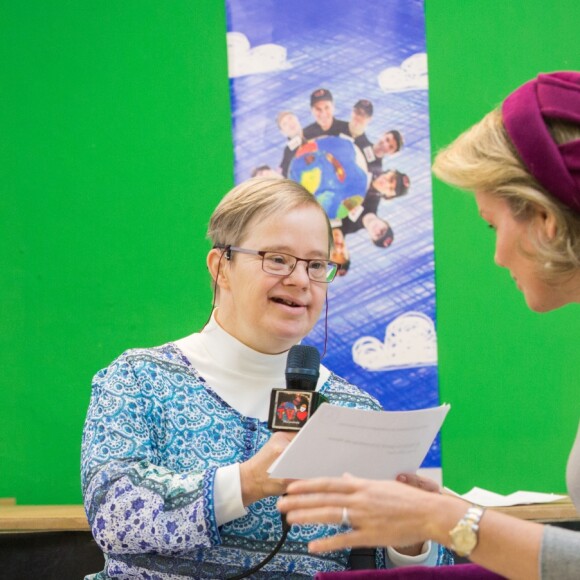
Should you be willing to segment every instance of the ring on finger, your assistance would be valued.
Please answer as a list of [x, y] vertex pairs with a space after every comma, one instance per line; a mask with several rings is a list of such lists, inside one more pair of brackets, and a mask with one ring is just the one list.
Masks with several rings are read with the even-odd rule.
[[340, 524], [343, 527], [350, 527], [351, 525], [347, 507], [343, 507], [342, 510], [342, 518]]

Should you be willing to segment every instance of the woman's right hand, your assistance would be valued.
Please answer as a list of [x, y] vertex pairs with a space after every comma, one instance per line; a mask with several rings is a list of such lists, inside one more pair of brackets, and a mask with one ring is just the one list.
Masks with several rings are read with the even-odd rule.
[[267, 443], [251, 458], [240, 465], [240, 474], [243, 505], [246, 507], [251, 504], [266, 497], [283, 495], [286, 491], [287, 485], [293, 480], [271, 478], [267, 472], [268, 468], [280, 455], [296, 435], [296, 433], [282, 432], [275, 432]]

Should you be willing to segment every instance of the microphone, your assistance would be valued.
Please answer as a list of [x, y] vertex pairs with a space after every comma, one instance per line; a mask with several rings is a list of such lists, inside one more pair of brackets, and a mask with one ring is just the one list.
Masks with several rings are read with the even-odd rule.
[[320, 355], [317, 349], [313, 346], [299, 345], [295, 345], [289, 350], [285, 372], [286, 384], [286, 389], [314, 391], [319, 377]]
[[296, 345], [289, 349], [285, 371], [286, 389], [273, 389], [271, 395], [268, 424], [269, 429], [276, 431], [298, 431], [322, 403], [327, 402], [327, 398], [315, 391], [316, 385], [319, 377], [320, 355], [316, 347], [304, 345]]

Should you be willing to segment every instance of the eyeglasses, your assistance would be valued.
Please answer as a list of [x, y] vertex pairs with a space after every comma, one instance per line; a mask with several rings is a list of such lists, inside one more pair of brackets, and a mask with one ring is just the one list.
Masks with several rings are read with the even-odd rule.
[[218, 246], [216, 248], [225, 250], [228, 260], [230, 252], [237, 252], [252, 255], [260, 256], [262, 259], [262, 268], [264, 272], [279, 276], [289, 276], [294, 270], [298, 262], [303, 261], [307, 263], [307, 273], [310, 280], [323, 283], [329, 283], [333, 281], [341, 265], [331, 261], [318, 259], [303, 259], [289, 254], [272, 251], [262, 251], [252, 250], [231, 246]]

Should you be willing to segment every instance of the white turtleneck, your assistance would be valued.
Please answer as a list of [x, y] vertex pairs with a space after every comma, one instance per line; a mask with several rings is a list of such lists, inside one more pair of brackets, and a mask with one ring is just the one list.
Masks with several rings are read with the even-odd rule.
[[[243, 344], [219, 326], [215, 318], [215, 311], [210, 321], [203, 330], [174, 342], [211, 389], [241, 415], [267, 421], [271, 389], [285, 387], [285, 370], [287, 353], [275, 354], [260, 353]], [[217, 469], [214, 485], [214, 510], [218, 526], [245, 515], [246, 511], [242, 502], [241, 486], [239, 464], [238, 463]], [[324, 384], [330, 375], [330, 371], [321, 364], [317, 390]]]

